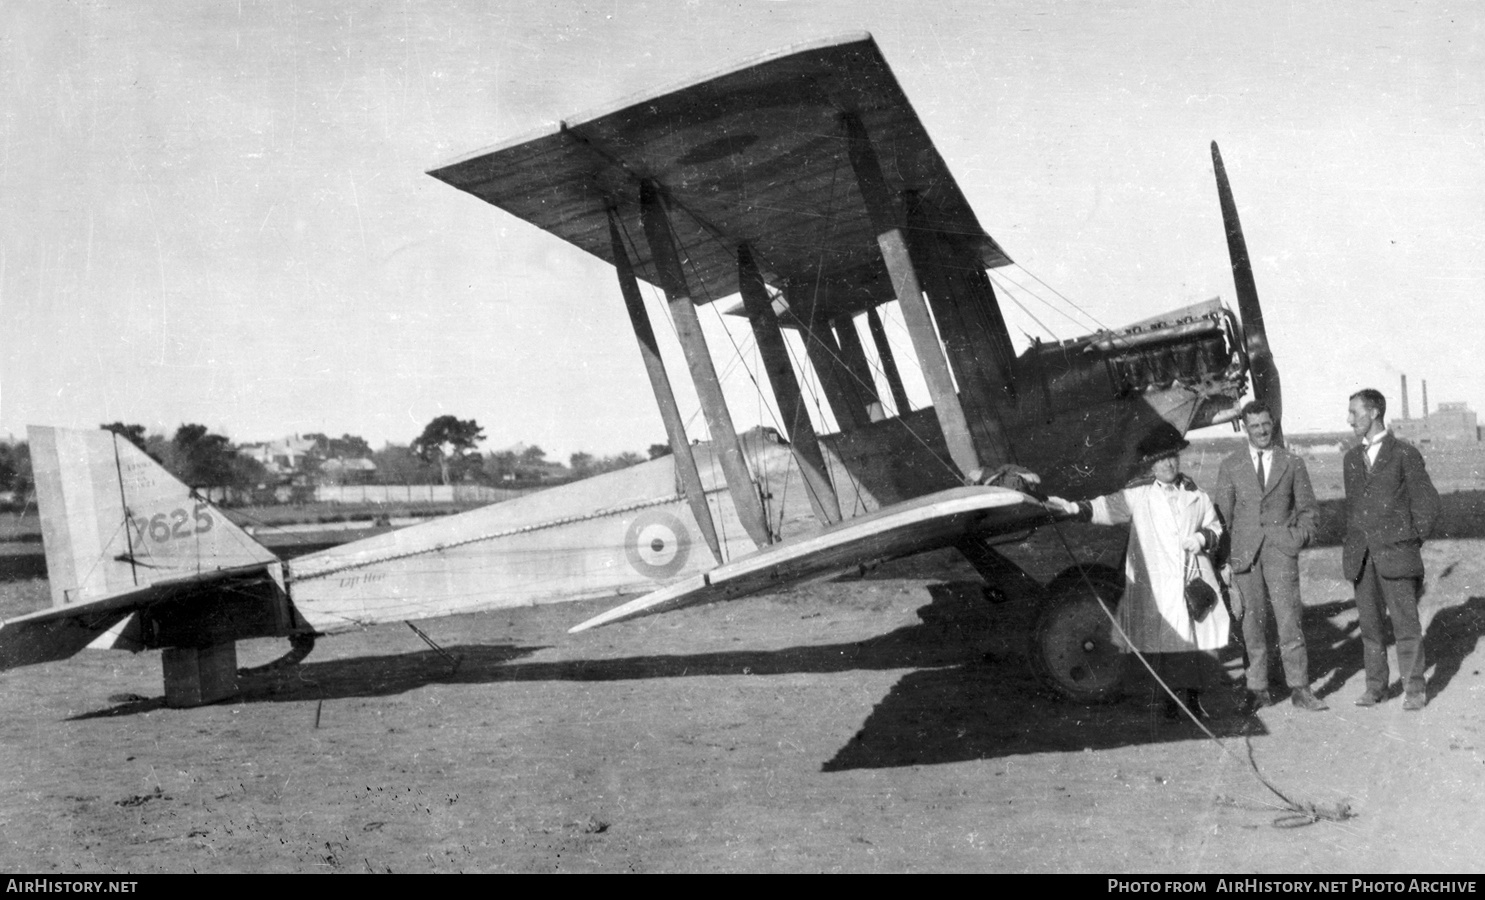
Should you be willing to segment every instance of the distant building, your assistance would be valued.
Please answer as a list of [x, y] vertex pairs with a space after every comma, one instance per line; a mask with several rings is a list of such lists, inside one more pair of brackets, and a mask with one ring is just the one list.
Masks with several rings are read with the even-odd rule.
[[1467, 403], [1462, 402], [1440, 403], [1433, 412], [1429, 413], [1425, 405], [1425, 415], [1421, 418], [1390, 420], [1388, 425], [1395, 435], [1415, 444], [1426, 444], [1440, 442], [1479, 442], [1481, 437], [1476, 413], [1468, 408]]
[[326, 459], [321, 463], [317, 480], [319, 484], [334, 485], [362, 485], [374, 483], [378, 468], [372, 460], [364, 458], [337, 458]]
[[567, 479], [572, 473], [568, 467], [560, 463], [542, 460], [544, 461], [525, 467], [528, 477], [533, 476], [542, 483]]
[[238, 453], [261, 463], [269, 474], [277, 479], [302, 484], [313, 482], [325, 484], [366, 484], [374, 482], [377, 468], [371, 459], [332, 457], [324, 460], [315, 440], [294, 435], [273, 441], [241, 445], [237, 449]]
[[237, 448], [238, 453], [260, 462], [271, 475], [292, 475], [300, 471], [305, 460], [316, 448], [315, 441], [301, 438], [295, 435], [274, 441], [242, 445]]

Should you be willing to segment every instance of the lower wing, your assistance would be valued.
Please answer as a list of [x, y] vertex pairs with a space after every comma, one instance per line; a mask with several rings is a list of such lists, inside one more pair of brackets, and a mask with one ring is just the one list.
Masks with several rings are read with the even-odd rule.
[[572, 634], [602, 625], [697, 604], [739, 597], [832, 576], [897, 557], [954, 545], [969, 535], [992, 536], [1034, 527], [1057, 518], [1056, 510], [1024, 493], [997, 487], [964, 487], [946, 490], [887, 507], [801, 537], [770, 546], [655, 591], [592, 618], [570, 629]]

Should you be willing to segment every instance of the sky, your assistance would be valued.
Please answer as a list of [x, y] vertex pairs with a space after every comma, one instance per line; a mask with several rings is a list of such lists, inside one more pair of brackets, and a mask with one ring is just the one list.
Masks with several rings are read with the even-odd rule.
[[[1485, 165], [1485, 8], [1461, 2], [801, 2], [286, 2], [68, 3], [18, 0], [0, 8], [0, 438], [23, 438], [27, 424], [90, 428], [116, 419], [165, 433], [193, 421], [242, 443], [313, 431], [407, 444], [437, 415], [477, 419], [491, 449], [537, 443], [552, 457], [643, 449], [665, 438], [611, 266], [424, 173], [438, 165], [591, 110], [796, 44], [869, 30], [985, 228], [1019, 265], [996, 275], [1012, 331], [1066, 338], [1216, 296], [1235, 303], [1208, 147], [1219, 142], [1241, 216], [1283, 385], [1288, 432], [1344, 430], [1347, 396], [1373, 386], [1393, 399], [1406, 373], [1416, 416], [1425, 379], [1431, 404], [1462, 401], [1485, 412], [1485, 316]], [[738, 427], [769, 421], [740, 365], [722, 362]], [[706, 317], [713, 348], [729, 348], [721, 326]], [[706, 432], [686, 394], [694, 438]], [[672, 373], [686, 369], [669, 347]]]

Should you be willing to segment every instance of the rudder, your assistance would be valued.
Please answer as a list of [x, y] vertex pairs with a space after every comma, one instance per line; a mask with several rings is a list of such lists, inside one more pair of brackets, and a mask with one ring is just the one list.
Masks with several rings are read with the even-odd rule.
[[111, 432], [31, 426], [28, 431], [53, 607], [65, 606], [168, 579], [277, 560], [276, 556], [126, 439]]

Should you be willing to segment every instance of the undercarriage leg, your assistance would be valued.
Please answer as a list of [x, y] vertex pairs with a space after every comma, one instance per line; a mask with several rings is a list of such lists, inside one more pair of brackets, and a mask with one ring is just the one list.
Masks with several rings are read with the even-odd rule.
[[990, 603], [1002, 603], [1019, 595], [1037, 599], [1041, 598], [1044, 592], [1042, 585], [1022, 568], [988, 545], [980, 538], [968, 535], [955, 546], [986, 582], [985, 597]]

